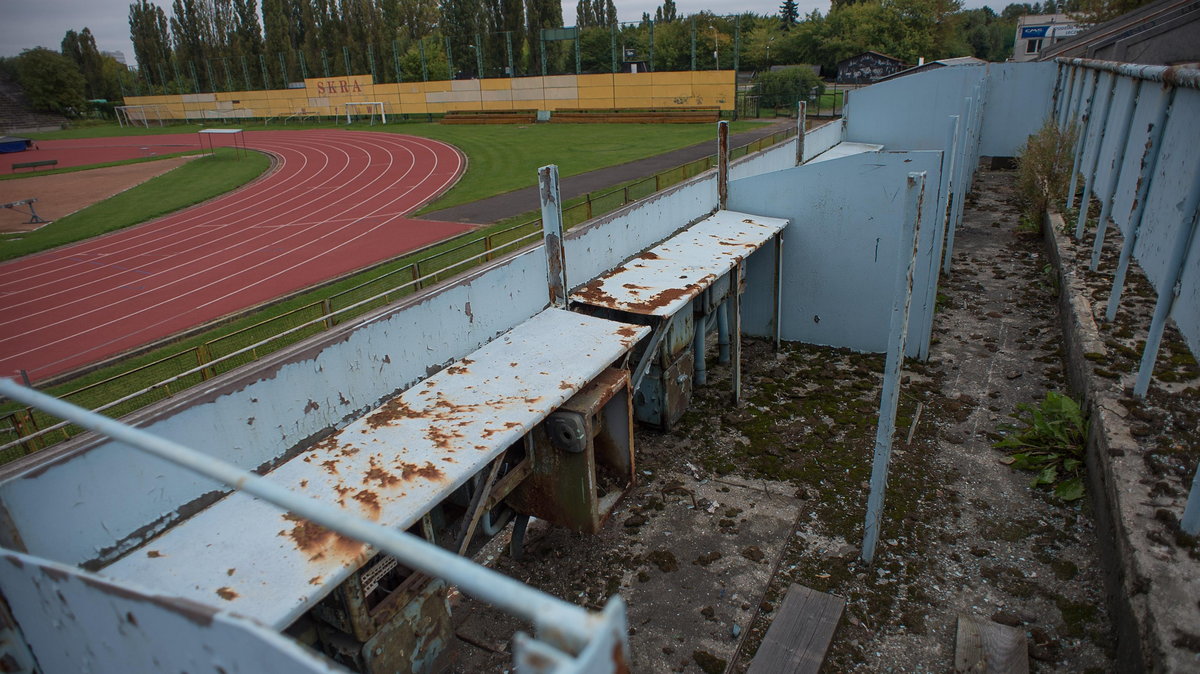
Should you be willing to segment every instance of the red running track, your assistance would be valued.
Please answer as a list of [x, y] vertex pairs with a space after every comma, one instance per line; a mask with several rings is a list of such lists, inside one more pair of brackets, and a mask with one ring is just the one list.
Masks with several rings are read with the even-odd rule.
[[[70, 371], [288, 293], [391, 258], [471, 229], [470, 225], [412, 219], [405, 216], [454, 184], [466, 163], [455, 147], [429, 139], [385, 133], [322, 130], [245, 132], [246, 146], [274, 156], [273, 170], [235, 192], [157, 220], [94, 239], [0, 264], [0, 377], [24, 369], [34, 381]], [[87, 155], [99, 146], [139, 150], [148, 144], [197, 147], [196, 135], [182, 135], [39, 142], [40, 152], [70, 158], [74, 149]]]

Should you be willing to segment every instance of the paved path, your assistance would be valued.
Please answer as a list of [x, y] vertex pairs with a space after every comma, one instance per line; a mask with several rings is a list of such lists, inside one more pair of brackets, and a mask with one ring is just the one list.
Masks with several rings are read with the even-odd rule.
[[[590, 192], [651, 175], [716, 153], [715, 133], [713, 140], [655, 156], [560, 179], [560, 190], [564, 201]], [[430, 213], [421, 216], [434, 220], [478, 224], [488, 224], [538, 209], [540, 204], [536, 185]], [[731, 147], [746, 145], [760, 138], [768, 136], [795, 124], [794, 120], [787, 119], [732, 135]]]

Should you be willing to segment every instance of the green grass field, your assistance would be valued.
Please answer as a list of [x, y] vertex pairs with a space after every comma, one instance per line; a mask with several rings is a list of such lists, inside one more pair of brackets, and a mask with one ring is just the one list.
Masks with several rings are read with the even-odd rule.
[[110, 198], [55, 221], [33, 232], [7, 236], [0, 246], [0, 260], [10, 259], [89, 238], [137, 224], [213, 198], [241, 186], [262, 174], [271, 165], [267, 155], [254, 152], [239, 157], [229, 148], [219, 148], [216, 154], [190, 160], [177, 168]]
[[[312, 128], [338, 128], [408, 134], [440, 140], [456, 146], [468, 156], [468, 171], [450, 191], [418, 212], [423, 213], [450, 207], [536, 184], [536, 171], [541, 165], [558, 164], [562, 178], [652, 156], [705, 141], [715, 141], [715, 124], [539, 124], [527, 126], [509, 125], [445, 125], [423, 122], [409, 122], [373, 126], [357, 123], [349, 126], [331, 123], [245, 126], [247, 130], [292, 130]], [[107, 125], [32, 135], [38, 139], [63, 139], [106, 136], [155, 135], [165, 133], [195, 133], [201, 125], [180, 125], [148, 128]], [[759, 126], [759, 122], [732, 122], [730, 132], [735, 133]]]

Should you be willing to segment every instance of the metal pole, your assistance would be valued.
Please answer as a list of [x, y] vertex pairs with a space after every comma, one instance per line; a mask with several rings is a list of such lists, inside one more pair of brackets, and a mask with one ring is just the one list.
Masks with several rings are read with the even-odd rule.
[[615, 74], [619, 71], [617, 51], [617, 35], [618, 25], [615, 21], [611, 27], [611, 44], [612, 66], [612, 73]]
[[344, 45], [343, 48], [343, 56], [344, 60], [345, 74], [347, 77], [351, 75], [352, 71], [351, 60], [348, 46]]
[[452, 48], [450, 38], [446, 36], [445, 41], [445, 47], [448, 70], [448, 78], [452, 80], [455, 78], [454, 67], [452, 57]]
[[1106, 129], [1112, 106], [1116, 87], [1117, 77], [1114, 73], [1108, 73], [1109, 79], [1109, 90], [1099, 122], [1098, 129], [1098, 134], [1093, 150], [1089, 169], [1085, 172], [1083, 180], [1084, 190], [1081, 200], [1079, 217], [1076, 226], [1074, 235], [1076, 240], [1081, 239], [1085, 228], [1101, 152], [1106, 134]]
[[538, 169], [543, 232], [548, 266], [548, 287], [551, 306], [565, 309], [567, 305], [567, 282], [563, 241], [564, 233], [558, 174], [558, 166], [548, 165]]
[[581, 75], [581, 54], [579, 34], [578, 28], [575, 29], [574, 47], [575, 55], [576, 75]]
[[372, 82], [375, 83], [379, 81], [377, 75], [374, 59], [373, 49], [373, 45], [369, 44], [367, 46], [367, 56], [369, 68], [369, 71], [372, 77]]
[[297, 60], [300, 68], [301, 80], [308, 79], [308, 74], [305, 56], [303, 51], [297, 48]]
[[259, 54], [259, 58], [263, 90], [270, 89], [270, 80], [267, 67], [265, 63], [265, 58], [264, 54]]
[[395, 78], [395, 82], [400, 83], [402, 80], [402, 73], [400, 59], [398, 49], [398, 42], [392, 39], [393, 63]]
[[286, 89], [290, 81], [290, 77], [286, 61], [285, 53], [281, 52], [278, 52], [278, 56], [281, 69], [281, 86]]
[[200, 89], [195, 67], [194, 62], [190, 61], [189, 60], [188, 64], [190, 72], [192, 78], [193, 88], [193, 93], [199, 93]]
[[428, 81], [428, 75], [427, 64], [424, 46], [424, 37], [418, 43], [422, 77], [422, 81]]
[[1068, 68], [1068, 74], [1066, 86], [1066, 95], [1059, 101], [1062, 103], [1061, 108], [1057, 113], [1057, 123], [1060, 128], [1064, 126], [1068, 118], [1074, 94], [1077, 68]]
[[775, 251], [774, 258], [773, 308], [774, 344], [776, 352], [781, 348], [782, 334], [782, 284], [783, 262], [783, 239], [782, 232], [778, 232], [774, 236]]
[[729, 178], [729, 128], [727, 120], [718, 121], [718, 138], [717, 161], [719, 210], [726, 210], [728, 200]]
[[331, 75], [328, 56], [325, 50], [323, 48], [320, 53], [322, 64], [323, 76], [328, 79]]
[[1188, 194], [1184, 213], [1191, 213], [1190, 218], [1179, 228], [1171, 260], [1165, 269], [1166, 274], [1159, 285], [1158, 297], [1134, 388], [1134, 394], [1138, 397], [1145, 397], [1149, 386], [1166, 322], [1181, 291], [1181, 278], [1188, 267], [1187, 260], [1193, 245], [1200, 217], [1200, 170], [1194, 174], [1192, 190]]
[[650, 72], [655, 72], [654, 61], [654, 20], [648, 20], [649, 54], [649, 68]]
[[1104, 200], [1098, 220], [1090, 266], [1092, 272], [1097, 269], [1107, 227], [1114, 202], [1118, 181], [1118, 174], [1124, 161], [1128, 142], [1136, 112], [1142, 86], [1140, 79], [1135, 85], [1125, 109], [1123, 118], [1125, 122], [1119, 142], [1116, 146], [1117, 152], [1113, 166], [1113, 174], [1109, 182], [1109, 188]]
[[245, 55], [241, 55], [241, 63], [242, 71], [244, 82], [245, 90], [248, 91], [252, 90], [252, 86], [249, 77], [248, 66]]
[[904, 218], [897, 254], [895, 283], [890, 320], [889, 336], [870, 484], [862, 556], [865, 562], [872, 564], [882, 522], [882, 512], [899, 396], [900, 378], [904, 355], [909, 313], [913, 291], [912, 285], [916, 256], [921, 207], [924, 194], [925, 173], [908, 173]]
[[512, 31], [505, 31], [508, 76], [511, 78], [515, 77], [515, 71], [512, 44]]
[[578, 650], [588, 642], [599, 623], [590, 612], [482, 566], [411, 534], [386, 527], [358, 518], [339, 508], [313, 500], [257, 474], [244, 470], [211, 456], [6, 380], [0, 380], [0, 394], [37, 407], [54, 416], [65, 419], [122, 443], [264, 500], [284, 510], [351, 538], [367, 543], [396, 558], [404, 565], [447, 580], [469, 594], [534, 624], [540, 636], [570, 650]]
[[690, 71], [696, 71], [696, 24], [694, 16], [691, 20], [690, 53]]
[[1074, 201], [1076, 194], [1077, 180], [1079, 173], [1079, 167], [1082, 161], [1083, 151], [1090, 126], [1091, 115], [1100, 75], [1099, 71], [1094, 71], [1091, 86], [1087, 98], [1086, 107], [1082, 116], [1073, 165], [1069, 183], [1066, 208], [1070, 209], [1074, 207]]
[[1125, 279], [1132, 254], [1136, 246], [1148, 196], [1155, 173], [1165, 128], [1178, 89], [1172, 87], [1166, 101], [1158, 112], [1155, 121], [1150, 127], [1146, 147], [1143, 153], [1137, 191], [1134, 200], [1134, 209], [1130, 216], [1129, 231], [1124, 240], [1105, 316], [1106, 321], [1111, 321], [1115, 318], [1122, 294]]
[[544, 32], [540, 30], [539, 33], [539, 50], [541, 65], [541, 74], [544, 78], [547, 74], [546, 51], [546, 46], [544, 36]]
[[[475, 50], [477, 70], [476, 75], [477, 79], [482, 79], [484, 76], [483, 71], [482, 42], [480, 33], [476, 33]], [[482, 95], [481, 97], [481, 106], [482, 104]]]
[[742, 273], [741, 262], [737, 262], [731, 270], [730, 297], [730, 311], [731, 380], [732, 388], [731, 399], [734, 407], [741, 407], [741, 352], [741, 305], [740, 296]]

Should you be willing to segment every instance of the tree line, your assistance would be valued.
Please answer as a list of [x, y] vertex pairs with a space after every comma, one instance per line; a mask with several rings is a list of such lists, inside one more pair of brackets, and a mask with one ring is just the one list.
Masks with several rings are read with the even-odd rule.
[[[959, 0], [834, 0], [830, 10], [799, 17], [794, 0], [785, 0], [778, 15], [681, 13], [675, 0], [668, 0], [636, 22], [618, 23], [613, 0], [578, 0], [574, 29], [543, 32], [564, 27], [564, 17], [556, 0], [262, 0], [260, 24], [257, 0], [172, 0], [169, 11], [149, 0], [139, 0], [129, 6], [129, 26], [139, 69], [137, 86], [151, 90], [180, 92], [284, 87], [303, 78], [371, 73], [378, 82], [616, 71], [629, 59], [655, 70], [734, 68], [757, 70], [780, 64], [815, 64], [830, 72], [837, 61], [869, 49], [907, 61], [968, 55], [1001, 61], [1010, 54], [1017, 15], [1043, 9], [1041, 5], [1013, 4], [998, 15], [990, 9], [963, 10]], [[1047, 11], [1058, 6], [1047, 0]]]
[[1018, 17], [1027, 14], [1063, 12], [1099, 20], [1145, 0], [1046, 0], [1042, 3], [1012, 3], [999, 14], [988, 8], [963, 10], [960, 0], [833, 0], [829, 11], [799, 15], [795, 0], [784, 0], [777, 15], [681, 13], [676, 0], [667, 0], [636, 22], [619, 23], [613, 0], [578, 0], [574, 27], [565, 28], [559, 0], [260, 0], [214, 0], [172, 0], [167, 9], [149, 0], [136, 0], [129, 5], [128, 21], [138, 69], [126, 72], [112, 58], [99, 54], [90, 30], [68, 31], [58, 52], [39, 48], [0, 62], [0, 70], [20, 77], [27, 91], [69, 89], [68, 102], [38, 103], [44, 109], [74, 109], [85, 99], [117, 99], [125, 95], [283, 88], [307, 78], [371, 73], [377, 83], [548, 74], [617, 72], [628, 60], [655, 71], [720, 69], [763, 70], [775, 65], [810, 64], [831, 76], [838, 61], [870, 49], [908, 62], [968, 55], [999, 62], [1010, 56]]

